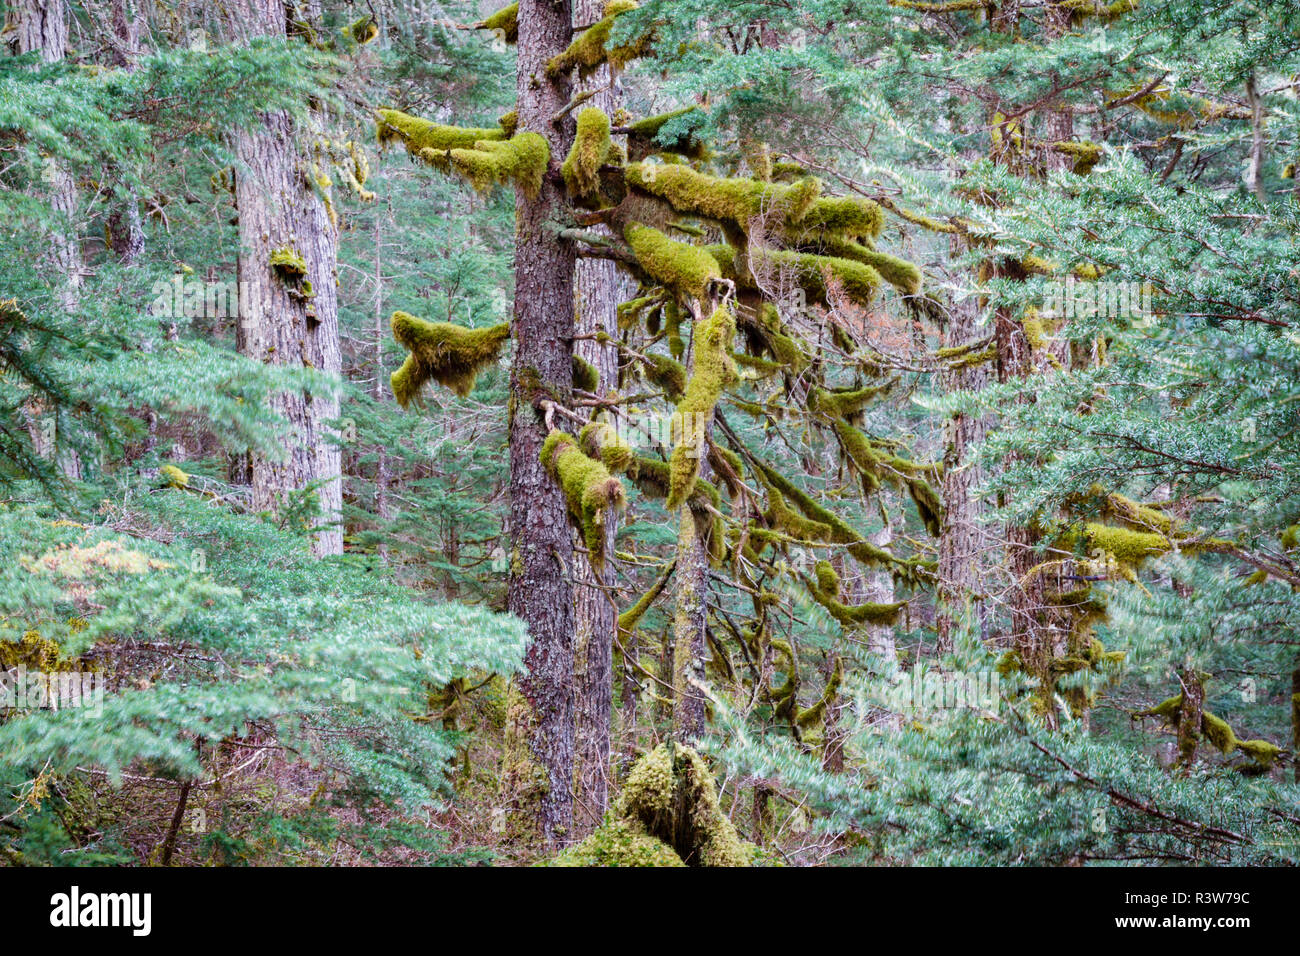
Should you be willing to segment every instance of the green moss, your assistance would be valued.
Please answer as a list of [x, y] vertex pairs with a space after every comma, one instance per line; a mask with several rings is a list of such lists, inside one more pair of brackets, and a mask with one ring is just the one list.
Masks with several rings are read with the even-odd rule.
[[599, 372], [595, 366], [580, 356], [575, 354], [572, 358], [572, 380], [575, 388], [592, 393], [596, 392], [599, 386]]
[[[1250, 757], [1258, 769], [1270, 769], [1284, 750], [1265, 740], [1240, 740], [1227, 722], [1210, 712], [1202, 710], [1200, 730], [1201, 735], [1223, 754], [1239, 751]], [[1177, 728], [1180, 723], [1183, 699], [1181, 694], [1163, 701], [1155, 707], [1135, 713], [1135, 717], [1156, 716], [1171, 727]]]
[[663, 841], [649, 835], [634, 821], [615, 819], [604, 824], [580, 843], [563, 851], [545, 865], [562, 867], [686, 867], [681, 858]]
[[694, 749], [669, 743], [660, 745], [640, 759], [630, 773], [615, 810], [619, 818], [638, 823], [643, 831], [669, 845], [688, 866], [733, 867], [750, 865], [754, 859], [754, 849], [743, 842], [719, 804], [716, 785], [704, 759]]
[[689, 295], [702, 300], [707, 298], [710, 282], [721, 277], [721, 270], [716, 260], [703, 248], [672, 240], [656, 229], [634, 222], [625, 226], [624, 235], [640, 266], [651, 278], [679, 294]]
[[452, 149], [473, 149], [478, 142], [507, 139], [504, 129], [476, 128], [464, 128], [439, 124], [412, 116], [393, 109], [380, 109], [376, 111], [377, 121], [377, 139], [381, 146], [397, 141], [403, 144], [412, 157], [433, 163], [445, 169], [445, 162], [435, 161], [433, 157]]
[[549, 145], [542, 135], [532, 132], [520, 132], [507, 140], [489, 139], [476, 142], [472, 148], [453, 148], [446, 155], [451, 168], [467, 179], [477, 191], [486, 192], [496, 186], [513, 182], [530, 199], [537, 199], [549, 160]]
[[1090, 549], [1103, 551], [1111, 554], [1123, 564], [1135, 567], [1150, 558], [1167, 552], [1173, 547], [1169, 539], [1164, 534], [1141, 532], [1126, 528], [1115, 527], [1096, 523], [1086, 523], [1085, 536]]
[[494, 34], [500, 34], [505, 41], [512, 44], [517, 42], [518, 34], [518, 20], [519, 4], [517, 2], [498, 11], [474, 25], [476, 29], [488, 31]]
[[679, 402], [686, 390], [687, 377], [685, 368], [678, 362], [665, 356], [652, 353], [646, 355], [643, 365], [647, 379], [652, 383], [663, 390], [667, 399], [674, 403]]
[[359, 45], [365, 45], [373, 41], [379, 35], [379, 26], [373, 17], [368, 15], [346, 26], [342, 30], [343, 35]]
[[827, 707], [835, 701], [843, 679], [843, 666], [842, 659], [837, 658], [834, 669], [821, 696], [812, 707], [798, 711], [796, 722], [801, 728], [810, 728], [823, 718]]
[[731, 358], [731, 349], [735, 331], [734, 317], [727, 308], [717, 308], [709, 318], [697, 324], [694, 333], [694, 363], [686, 391], [674, 414], [674, 431], [679, 437], [670, 457], [670, 485], [665, 504], [670, 510], [681, 506], [692, 493], [700, 468], [706, 444], [706, 432], [724, 388], [738, 380], [736, 368]]
[[510, 332], [508, 322], [480, 329], [470, 329], [446, 322], [428, 322], [405, 312], [397, 311], [392, 315], [391, 324], [394, 338], [410, 352], [402, 367], [390, 377], [394, 395], [401, 405], [406, 406], [416, 399], [425, 383], [432, 380], [462, 396], [469, 394], [481, 369], [497, 360]]
[[774, 488], [768, 487], [769, 508], [764, 515], [771, 525], [783, 533], [798, 540], [812, 542], [821, 542], [831, 540], [832, 530], [829, 524], [810, 519], [788, 507], [782, 494]]
[[822, 240], [819, 244], [823, 250], [833, 256], [861, 263], [871, 268], [904, 295], [919, 295], [922, 289], [922, 273], [916, 265], [898, 257], [871, 249], [855, 241], [831, 237]]
[[620, 509], [626, 505], [626, 495], [621, 481], [611, 475], [605, 464], [584, 454], [575, 438], [563, 431], [552, 431], [543, 442], [540, 454], [542, 464], [563, 489], [570, 516], [583, 535], [592, 567], [598, 570], [603, 568], [605, 556], [605, 523], [611, 511]]
[[606, 422], [598, 421], [584, 426], [578, 437], [580, 446], [589, 457], [598, 458], [613, 472], [626, 473], [636, 460], [635, 452], [629, 444], [624, 441], [615, 428]]
[[[1075, 161], [1071, 172], [1080, 176], [1085, 176], [1099, 163], [1103, 156], [1103, 151], [1100, 145], [1086, 141], [1063, 141], [1051, 143], [1052, 148], [1071, 157]], [[1121, 2], [1129, 2], [1129, 0], [1121, 0]]]
[[599, 186], [599, 170], [609, 157], [612, 147], [609, 118], [602, 110], [589, 106], [578, 115], [575, 139], [561, 170], [570, 194], [575, 198], [592, 196], [597, 193]]
[[645, 118], [626, 126], [633, 158], [640, 158], [654, 151], [654, 147], [694, 159], [704, 159], [708, 154], [707, 147], [691, 128], [668, 137], [662, 135], [663, 128], [671, 121], [697, 112], [699, 107], [690, 106], [673, 111]]
[[654, 602], [661, 594], [671, 578], [674, 567], [670, 565], [664, 573], [656, 580], [655, 584], [630, 607], [618, 615], [617, 622], [618, 631], [622, 634], [628, 634], [635, 629], [642, 618]]
[[553, 77], [564, 75], [577, 68], [581, 77], [589, 77], [603, 64], [608, 63], [612, 69], [620, 70], [633, 60], [645, 54], [650, 47], [651, 35], [647, 33], [635, 38], [627, 44], [610, 47], [609, 42], [614, 24], [619, 16], [637, 8], [637, 3], [632, 0], [610, 0], [606, 4], [603, 17], [576, 37], [565, 51], [551, 59], [547, 65], [547, 74]]
[[308, 269], [307, 264], [303, 256], [291, 247], [279, 247], [270, 252], [269, 267], [285, 278], [296, 280], [306, 276]]
[[777, 274], [790, 274], [806, 293], [810, 302], [829, 304], [832, 289], [836, 288], [856, 304], [868, 307], [874, 300], [884, 280], [873, 267], [849, 259], [761, 247], [750, 249], [751, 268], [758, 274], [769, 270]]
[[677, 212], [729, 224], [747, 232], [752, 220], [761, 217], [773, 217], [780, 223], [795, 223], [804, 219], [815, 205], [821, 188], [821, 182], [812, 177], [790, 185], [766, 183], [747, 178], [718, 178], [701, 173], [684, 164], [634, 163], [625, 167], [625, 177], [629, 185], [664, 200]]
[[818, 562], [815, 567], [815, 576], [818, 589], [824, 594], [834, 598], [839, 596], [841, 583], [838, 574], [829, 562], [824, 560]]
[[[867, 602], [857, 605], [847, 605], [837, 600], [835, 594], [823, 588], [821, 584], [822, 570], [821, 564], [825, 564], [828, 570], [830, 565], [823, 562], [818, 566], [818, 575], [816, 580], [804, 580], [810, 594], [838, 622], [846, 628], [853, 628], [864, 625], [889, 625], [895, 623], [906, 602], [886, 603]], [[838, 590], [838, 576], [835, 581]]]

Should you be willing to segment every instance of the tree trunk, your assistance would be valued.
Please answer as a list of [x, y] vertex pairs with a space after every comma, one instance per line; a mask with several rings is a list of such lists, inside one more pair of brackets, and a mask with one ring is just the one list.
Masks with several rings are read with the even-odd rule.
[[[940, 490], [943, 518], [938, 545], [938, 586], [936, 600], [936, 619], [939, 654], [953, 651], [956, 632], [962, 629], [974, 630], [980, 614], [980, 593], [983, 587], [980, 577], [980, 529], [977, 522], [981, 507], [973, 493], [980, 483], [980, 474], [972, 459], [974, 447], [983, 439], [984, 423], [980, 418], [958, 413], [946, 422], [943, 467]], [[975, 310], [963, 303], [954, 306], [944, 333], [944, 346], [953, 347], [969, 343], [977, 334]], [[981, 390], [987, 378], [985, 370], [977, 365], [957, 368], [945, 374], [943, 385], [946, 392]]]
[[[673, 633], [673, 737], [680, 743], [691, 745], [705, 732], [707, 700], [704, 692], [705, 670], [709, 557], [706, 539], [709, 529], [708, 514], [695, 511], [689, 503], [681, 506], [675, 575], [675, 603]], [[700, 479], [705, 480], [710, 476], [707, 461], [701, 461]]]
[[1204, 707], [1204, 676], [1193, 668], [1185, 667], [1179, 671], [1179, 679], [1182, 686], [1182, 696], [1177, 731], [1179, 757], [1178, 762], [1184, 774], [1189, 772], [1194, 761], [1196, 752], [1201, 736], [1201, 717]]
[[[337, 301], [337, 232], [326, 205], [311, 186], [307, 162], [299, 150], [292, 121], [287, 112], [264, 113], [260, 126], [236, 133], [236, 197], [240, 234], [239, 278], [241, 293], [237, 345], [241, 353], [264, 363], [291, 368], [311, 368], [337, 377], [341, 370]], [[314, 484], [319, 504], [314, 550], [318, 555], [342, 554], [341, 501], [341, 449], [333, 429], [325, 423], [339, 416], [339, 402], [335, 395], [295, 389], [274, 394], [269, 405], [289, 422], [289, 444], [281, 461], [256, 453], [250, 462], [253, 509], [280, 512], [288, 499]], [[256, 36], [286, 37], [285, 7], [279, 0], [241, 0], [234, 21], [247, 39]], [[306, 271], [300, 276], [270, 264], [273, 251], [300, 255]]]
[[[124, 265], [130, 265], [136, 262], [144, 251], [145, 239], [137, 195], [133, 187], [121, 189], [107, 221], [107, 234], [110, 247]], [[139, 37], [144, 17], [139, 0], [113, 0], [112, 17], [113, 43], [110, 54], [110, 64], [131, 73], [136, 68], [135, 57], [138, 52]]]
[[527, 624], [530, 639], [521, 686], [524, 706], [514, 708], [509, 732], [526, 741], [535, 769], [515, 766], [507, 782], [517, 809], [535, 816], [541, 838], [552, 845], [568, 843], [573, 832], [573, 548], [562, 490], [545, 473], [539, 455], [547, 429], [534, 403], [548, 397], [567, 403], [572, 387], [573, 284], [575, 251], [557, 237], [552, 221], [564, 204], [558, 169], [573, 138], [573, 121], [567, 118], [558, 126], [550, 121], [567, 103], [571, 84], [567, 77], [551, 78], [546, 74], [546, 62], [567, 47], [571, 31], [571, 4], [566, 0], [521, 0], [518, 15], [517, 104], [520, 129], [543, 134], [550, 144], [550, 165], [536, 201], [516, 190], [517, 217], [510, 430], [512, 544], [509, 610]]
[[[612, 658], [617, 613], [609, 587], [614, 577], [608, 560], [600, 573], [594, 570], [584, 554], [575, 554], [575, 789], [577, 837], [584, 836], [600, 824], [608, 805], [613, 677]], [[605, 259], [578, 259], [575, 274], [575, 317], [580, 337], [603, 332], [618, 340], [617, 307], [623, 282], [615, 262]], [[617, 382], [618, 347], [582, 338], [575, 343], [575, 354], [589, 362], [599, 373], [598, 395], [605, 396]], [[618, 101], [611, 87], [610, 69], [605, 63], [587, 80], [580, 80], [576, 89], [596, 91], [587, 104], [612, 116]], [[574, 27], [592, 24], [603, 16], [604, 0], [574, 0]], [[605, 520], [605, 554], [613, 556], [617, 526], [616, 516], [610, 513]]]

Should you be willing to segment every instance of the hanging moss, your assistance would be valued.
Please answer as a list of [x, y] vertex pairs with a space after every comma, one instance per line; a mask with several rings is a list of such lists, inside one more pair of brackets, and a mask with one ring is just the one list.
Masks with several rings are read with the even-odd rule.
[[[668, 463], [651, 458], [638, 456], [629, 468], [627, 473], [641, 491], [649, 497], [660, 499], [666, 499], [669, 493], [671, 484], [671, 470]], [[719, 506], [722, 495], [716, 486], [702, 478], [697, 477], [694, 488], [688, 500], [694, 506], [710, 505], [715, 508]]]
[[572, 380], [575, 388], [588, 392], [595, 393], [599, 386], [599, 372], [594, 365], [575, 353], [572, 357]]
[[[1238, 750], [1246, 755], [1261, 769], [1270, 769], [1284, 752], [1282, 748], [1262, 739], [1244, 741], [1239, 739], [1229, 724], [1221, 718], [1207, 711], [1202, 711], [1200, 732], [1203, 736], [1224, 755]], [[1155, 707], [1135, 713], [1134, 718], [1150, 716], [1159, 718], [1172, 728], [1177, 729], [1181, 720], [1183, 698], [1181, 694], [1163, 701]]]
[[692, 492], [699, 472], [706, 441], [706, 428], [725, 387], [738, 381], [738, 375], [730, 354], [735, 331], [734, 317], [727, 308], [717, 308], [709, 318], [697, 324], [694, 333], [694, 363], [686, 391], [674, 414], [674, 429], [679, 438], [670, 458], [670, 488], [665, 504], [671, 511], [681, 506]]
[[540, 454], [542, 464], [563, 489], [570, 516], [583, 535], [592, 567], [598, 570], [603, 568], [605, 557], [605, 523], [610, 510], [621, 510], [627, 502], [622, 482], [613, 476], [602, 462], [588, 457], [580, 448], [577, 439], [563, 431], [552, 431], [543, 442]]
[[825, 305], [829, 304], [831, 287], [838, 287], [850, 300], [859, 305], [870, 306], [884, 281], [874, 268], [849, 259], [761, 247], [751, 247], [750, 252], [751, 268], [760, 274], [769, 270], [775, 274], [790, 273], [805, 291], [810, 301]]
[[479, 371], [496, 361], [510, 334], [509, 323], [478, 329], [470, 329], [447, 322], [429, 322], [404, 312], [398, 311], [392, 315], [391, 323], [394, 339], [407, 348], [410, 353], [401, 368], [391, 376], [391, 384], [395, 399], [403, 406], [410, 404], [428, 381], [433, 380], [462, 396], [468, 395], [472, 390]]
[[467, 179], [477, 191], [486, 192], [498, 185], [505, 185], [511, 182], [518, 186], [529, 199], [537, 199], [549, 159], [549, 145], [542, 135], [532, 132], [515, 133], [509, 140], [490, 139], [477, 142], [470, 148], [453, 148], [446, 155], [452, 168]]
[[680, 401], [686, 390], [687, 375], [684, 366], [668, 357], [652, 353], [645, 356], [646, 362], [642, 364], [647, 377], [651, 383], [664, 390], [666, 399], [675, 404]]
[[617, 622], [618, 631], [622, 634], [628, 634], [635, 629], [644, 615], [663, 591], [671, 578], [675, 565], [670, 565], [660, 577], [656, 580], [655, 584], [630, 607], [618, 615]]
[[575, 138], [570, 151], [561, 169], [570, 195], [576, 198], [588, 197], [597, 193], [599, 185], [599, 170], [609, 157], [612, 147], [609, 118], [602, 110], [589, 106], [578, 115]]
[[675, 300], [670, 300], [665, 305], [663, 312], [665, 323], [665, 330], [667, 334], [669, 350], [674, 360], [680, 361], [685, 351], [685, 344], [681, 334], [681, 311]]
[[656, 229], [634, 222], [625, 226], [624, 235], [640, 266], [651, 278], [677, 293], [703, 300], [707, 298], [710, 282], [721, 277], [721, 270], [716, 260], [703, 248], [672, 240]]
[[822, 240], [819, 244], [823, 250], [833, 256], [861, 263], [872, 268], [887, 282], [896, 288], [901, 294], [911, 296], [920, 294], [922, 287], [922, 273], [915, 264], [890, 254], [878, 252], [854, 241], [831, 237]]
[[824, 594], [832, 598], [839, 597], [841, 584], [839, 576], [830, 562], [825, 560], [817, 562], [815, 569], [815, 576], [818, 589]]
[[815, 206], [821, 189], [820, 181], [811, 177], [791, 185], [772, 184], [745, 178], [720, 178], [701, 173], [684, 164], [648, 163], [632, 163], [625, 168], [625, 177], [628, 184], [663, 200], [679, 213], [701, 217], [733, 225], [743, 231], [748, 231], [751, 221], [761, 216], [771, 216], [780, 223], [797, 223], [804, 219]]
[[504, 129], [474, 128], [464, 128], [439, 124], [412, 116], [393, 109], [380, 109], [376, 111], [377, 117], [377, 138], [381, 147], [395, 141], [402, 143], [412, 157], [439, 165], [435, 157], [452, 149], [473, 149], [478, 142], [507, 139]]
[[474, 24], [475, 29], [485, 30], [500, 36], [508, 43], [513, 44], [517, 42], [518, 34], [518, 19], [519, 5], [517, 2], [498, 11], [486, 18]]
[[613, 70], [620, 70], [633, 60], [645, 54], [650, 48], [651, 34], [645, 33], [626, 44], [610, 47], [609, 43], [614, 23], [620, 15], [637, 9], [637, 3], [632, 0], [610, 0], [605, 5], [603, 17], [576, 37], [565, 51], [551, 59], [547, 65], [547, 74], [553, 77], [561, 76], [577, 68], [581, 77], [586, 78], [607, 62]]
[[739, 838], [734, 826], [720, 808], [715, 781], [703, 758], [694, 749], [670, 743], [660, 745], [640, 759], [630, 772], [615, 813], [619, 818], [639, 823], [645, 832], [669, 845], [688, 866], [733, 867], [750, 865], [754, 859], [754, 849]]
[[822, 719], [828, 706], [834, 702], [838, 694], [843, 678], [843, 660], [837, 657], [834, 669], [821, 696], [815, 704], [809, 708], [799, 711], [795, 722], [802, 728], [808, 728], [813, 726]]

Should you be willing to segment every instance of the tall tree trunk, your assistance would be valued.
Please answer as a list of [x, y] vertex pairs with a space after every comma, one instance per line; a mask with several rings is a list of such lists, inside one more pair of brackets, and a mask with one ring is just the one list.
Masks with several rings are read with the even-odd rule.
[[1204, 675], [1192, 667], [1184, 667], [1179, 672], [1179, 679], [1182, 686], [1182, 696], [1177, 731], [1177, 738], [1179, 755], [1178, 763], [1184, 773], [1189, 772], [1194, 761], [1196, 752], [1201, 736], [1201, 717], [1204, 707]]
[[[138, 200], [134, 187], [122, 188], [107, 221], [108, 243], [123, 264], [130, 265], [136, 262], [143, 253], [145, 240]], [[109, 58], [112, 65], [130, 72], [136, 68], [135, 57], [138, 53], [139, 38], [144, 19], [141, 0], [113, 0], [112, 17], [113, 41]]]
[[[599, 825], [608, 805], [613, 677], [612, 656], [617, 614], [609, 586], [614, 577], [608, 560], [598, 573], [583, 554], [575, 554], [575, 822], [579, 838]], [[579, 337], [603, 332], [618, 340], [617, 310], [622, 282], [616, 263], [605, 258], [578, 259], [575, 274], [575, 315]], [[605, 396], [617, 382], [618, 354], [616, 346], [581, 338], [575, 344], [575, 354], [590, 363], [599, 373], [598, 395]], [[588, 79], [578, 81], [578, 91], [595, 91], [588, 104], [612, 116], [617, 105], [609, 65], [603, 65]], [[595, 23], [603, 14], [604, 0], [574, 0], [574, 27]], [[616, 515], [609, 513], [604, 524], [606, 555], [613, 556], [617, 526]]]
[[[709, 556], [706, 538], [709, 530], [708, 515], [697, 511], [688, 503], [681, 506], [675, 576], [675, 602], [673, 632], [673, 737], [680, 743], [691, 744], [704, 734], [706, 719], [706, 697], [704, 692], [707, 615]], [[700, 479], [708, 481], [709, 471], [707, 461], [701, 461]]]
[[[984, 423], [979, 417], [957, 413], [946, 422], [943, 467], [940, 490], [943, 518], [938, 545], [938, 585], [936, 603], [936, 619], [939, 653], [953, 651], [956, 632], [963, 627], [974, 629], [980, 615], [980, 594], [983, 588], [980, 578], [980, 530], [977, 523], [981, 505], [973, 494], [981, 479], [972, 457], [974, 447], [983, 439]], [[944, 333], [944, 346], [954, 347], [971, 342], [977, 335], [975, 310], [963, 302], [954, 306]], [[944, 375], [944, 391], [977, 391], [983, 387], [987, 376], [982, 366], [966, 366], [954, 369]]]
[[[63, 311], [72, 312], [77, 308], [82, 279], [82, 261], [77, 221], [78, 195], [74, 176], [61, 162], [48, 157], [40, 177], [46, 188], [53, 221], [48, 250], [49, 265], [57, 279], [56, 299]], [[15, 0], [10, 6], [9, 21], [13, 27], [12, 49], [19, 55], [38, 53], [42, 61], [47, 64], [61, 61], [66, 55], [68, 35], [67, 9], [64, 0]], [[45, 409], [29, 409], [29, 426], [35, 450], [43, 456], [56, 455], [59, 469], [65, 477], [78, 481], [82, 473], [80, 457], [73, 448], [60, 451], [57, 436], [46, 431], [36, 419]]]
[[567, 103], [571, 85], [569, 77], [548, 77], [545, 64], [568, 46], [571, 32], [570, 0], [521, 0], [518, 15], [517, 64], [517, 105], [520, 129], [543, 134], [550, 146], [550, 167], [535, 201], [516, 190], [517, 216], [510, 433], [512, 547], [509, 610], [525, 622], [530, 638], [521, 685], [523, 705], [512, 708], [509, 733], [525, 743], [533, 767], [512, 766], [507, 782], [517, 809], [534, 816], [542, 838], [552, 845], [568, 843], [573, 832], [573, 548], [562, 490], [546, 475], [539, 456], [547, 429], [534, 403], [551, 396], [567, 403], [572, 387], [572, 363], [574, 250], [559, 239], [551, 222], [565, 203], [558, 171], [573, 137], [573, 121], [551, 122]]
[[[311, 185], [307, 159], [301, 154], [292, 120], [285, 111], [263, 114], [259, 128], [240, 130], [234, 138], [237, 161], [236, 191], [240, 236], [239, 275], [241, 298], [237, 343], [240, 353], [271, 365], [314, 369], [337, 376], [341, 370], [336, 282], [337, 231], [326, 204]], [[342, 554], [341, 501], [341, 448], [328, 420], [338, 419], [339, 405], [336, 395], [292, 389], [274, 394], [269, 405], [290, 423], [290, 440], [284, 457], [278, 461], [261, 454], [252, 455], [251, 476], [253, 509], [279, 511], [287, 498], [314, 484], [320, 508], [313, 550], [319, 555]], [[234, 21], [245, 37], [287, 37], [285, 6], [278, 0], [237, 0]], [[306, 268], [302, 276], [270, 264], [274, 252], [297, 254]]]

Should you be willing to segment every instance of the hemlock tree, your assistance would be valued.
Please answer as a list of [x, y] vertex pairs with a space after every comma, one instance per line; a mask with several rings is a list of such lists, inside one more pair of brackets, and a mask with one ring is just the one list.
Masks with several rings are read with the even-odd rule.
[[[320, 131], [302, 127], [285, 111], [266, 113], [259, 125], [236, 132], [234, 189], [240, 229], [239, 277], [242, 309], [238, 327], [238, 347], [242, 354], [272, 365], [314, 369], [336, 378], [341, 369], [337, 296], [337, 217], [330, 194], [331, 143], [317, 142], [310, 155], [305, 141]], [[341, 448], [332, 422], [340, 416], [338, 398], [324, 377], [320, 387], [283, 391], [273, 401], [274, 408], [290, 423], [292, 438], [283, 456], [250, 455], [248, 480], [252, 487], [253, 508], [275, 512], [288, 506], [288, 498], [305, 491], [319, 499], [315, 552], [323, 556], [343, 553]], [[292, 12], [279, 0], [239, 0], [229, 23], [245, 42], [259, 37], [315, 43], [320, 17], [320, 3], [297, 4]], [[349, 180], [360, 184], [360, 162]]]
[[[915, 501], [918, 526], [933, 535], [940, 529], [936, 465], [910, 460], [897, 440], [866, 434], [853, 424], [889, 387], [875, 361], [859, 352], [850, 321], [889, 287], [918, 317], [935, 313], [915, 265], [874, 248], [885, 221], [880, 205], [854, 196], [822, 196], [823, 183], [798, 164], [774, 164], [764, 143], [745, 140], [720, 155], [708, 149], [698, 131], [704, 112], [692, 107], [617, 126], [583, 94], [570, 96], [572, 74], [622, 68], [651, 49], [660, 23], [615, 0], [600, 19], [574, 36], [548, 11], [522, 3], [478, 24], [517, 41], [519, 106], [493, 129], [446, 126], [387, 108], [378, 111], [378, 138], [401, 143], [416, 160], [462, 176], [480, 190], [513, 183], [518, 213], [515, 316], [512, 324], [472, 330], [396, 312], [393, 333], [411, 354], [392, 378], [394, 393], [405, 405], [431, 380], [464, 393], [513, 338], [511, 419], [512, 535], [510, 606], [530, 627], [529, 673], [512, 716], [518, 731], [507, 783], [519, 810], [536, 811], [543, 837], [562, 843], [571, 831], [573, 655], [569, 519], [581, 534], [593, 569], [607, 564], [607, 525], [627, 499], [622, 474], [646, 497], [661, 499], [677, 527], [676, 558], [617, 621], [625, 640], [660, 593], [673, 595], [670, 700], [675, 738], [687, 744], [702, 735], [710, 702], [705, 673], [712, 668], [729, 690], [752, 697], [795, 734], [820, 722], [841, 680], [832, 666], [814, 699], [800, 707], [800, 650], [775, 634], [778, 588], [791, 589], [850, 630], [895, 620], [904, 603], [844, 603], [839, 577], [828, 561], [801, 567], [781, 559], [805, 548], [848, 556], [914, 587], [932, 580], [934, 561], [922, 553], [900, 558], [815, 499], [758, 453], [721, 411], [723, 403], [769, 425], [782, 392], [801, 422], [852, 469], [867, 496], [892, 485]], [[578, 257], [613, 260], [641, 283], [638, 296], [619, 307], [619, 337], [596, 333], [596, 341], [619, 350], [618, 389], [603, 398], [574, 401], [573, 380], [596, 384], [589, 363], [573, 361], [572, 273]], [[622, 427], [590, 410], [617, 406], [620, 419], [666, 422], [658, 456], [639, 454]]]

